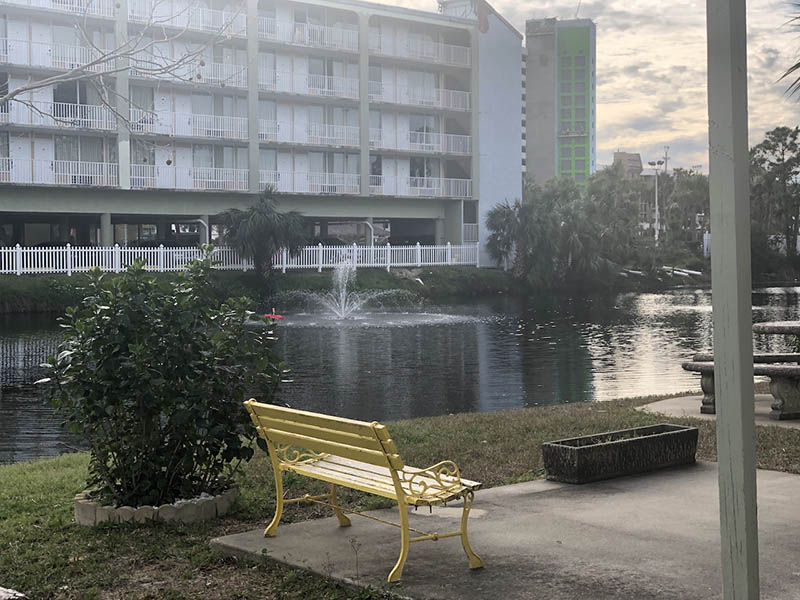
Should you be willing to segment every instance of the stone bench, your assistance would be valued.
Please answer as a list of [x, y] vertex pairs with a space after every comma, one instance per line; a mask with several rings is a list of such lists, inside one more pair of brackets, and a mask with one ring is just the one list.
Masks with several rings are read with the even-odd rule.
[[[770, 378], [770, 390], [773, 396], [770, 417], [777, 420], [795, 419], [800, 418], [800, 366], [774, 363], [800, 363], [800, 353], [785, 353], [783, 354], [760, 354], [754, 355], [754, 375], [761, 376], [766, 376]], [[683, 370], [701, 373], [701, 388], [704, 393], [701, 406], [701, 413], [708, 414], [715, 414], [714, 376], [714, 369], [713, 356], [709, 354], [696, 354], [693, 361], [682, 363]]]

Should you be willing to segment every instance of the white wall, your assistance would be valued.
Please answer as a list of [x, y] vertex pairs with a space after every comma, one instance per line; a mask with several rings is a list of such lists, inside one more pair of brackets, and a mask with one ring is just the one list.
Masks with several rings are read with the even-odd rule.
[[489, 30], [485, 33], [478, 32], [478, 118], [479, 182], [477, 190], [478, 204], [480, 259], [482, 265], [493, 264], [485, 249], [489, 233], [485, 226], [487, 213], [496, 205], [522, 197], [522, 179], [520, 154], [522, 110], [520, 62], [522, 39], [493, 14], [489, 18]]

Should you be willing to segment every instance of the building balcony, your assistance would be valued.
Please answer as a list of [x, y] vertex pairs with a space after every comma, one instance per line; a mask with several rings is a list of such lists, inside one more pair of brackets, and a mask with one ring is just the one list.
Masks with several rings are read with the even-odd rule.
[[361, 177], [357, 174], [272, 171], [261, 170], [259, 180], [262, 187], [268, 185], [275, 187], [281, 193], [326, 194], [337, 194], [356, 195], [360, 194]]
[[259, 141], [308, 145], [345, 146], [358, 147], [360, 143], [360, 128], [355, 126], [309, 123], [304, 126], [296, 127], [291, 122], [259, 119]]
[[261, 69], [259, 73], [259, 86], [261, 90], [293, 94], [352, 99], [359, 100], [359, 80], [355, 78], [298, 73]]
[[248, 70], [246, 66], [225, 63], [203, 62], [191, 64], [174, 65], [170, 68], [170, 63], [165, 61], [163, 57], [142, 53], [131, 58], [130, 76], [134, 77], [176, 83], [204, 84], [243, 89], [248, 89]]
[[108, 0], [0, 0], [0, 4], [20, 6], [39, 9], [50, 10], [58, 12], [99, 17], [113, 18], [114, 14], [114, 5], [112, 1]]
[[101, 162], [91, 162], [64, 160], [38, 160], [11, 158], [0, 158], [0, 182], [19, 184], [102, 187], [118, 187], [118, 167], [117, 163]]
[[68, 70], [76, 68], [83, 68], [97, 73], [113, 69], [111, 61], [103, 60], [102, 51], [89, 47], [40, 42], [34, 42], [4, 38], [0, 38], [0, 63], [13, 65], [38, 67], [59, 70]]
[[386, 38], [378, 33], [371, 32], [369, 36], [369, 50], [370, 54], [423, 61], [432, 63], [465, 67], [470, 67], [472, 63], [472, 52], [471, 47], [431, 41], [408, 40], [399, 43], [390, 38]]
[[202, 167], [185, 167], [138, 164], [132, 164], [131, 169], [131, 188], [137, 189], [207, 190], [218, 191], [245, 191], [249, 190], [248, 169]]
[[439, 153], [459, 155], [471, 155], [471, 135], [410, 131], [400, 134], [388, 133], [376, 128], [370, 128], [370, 147], [374, 149], [396, 150], [420, 153]]
[[380, 102], [456, 111], [471, 111], [471, 93], [466, 91], [430, 88], [419, 88], [407, 86], [398, 86], [385, 84], [375, 81], [370, 81], [368, 85], [369, 98], [371, 102]]
[[244, 140], [248, 140], [248, 119], [244, 117], [239, 117], [208, 115], [185, 113], [162, 113], [131, 108], [130, 128], [133, 133], [144, 133], [182, 137]]
[[4, 122], [12, 125], [77, 129], [117, 130], [116, 116], [111, 109], [101, 105], [95, 105], [42, 101], [23, 102], [12, 100], [9, 105], [9, 110], [0, 113]]
[[241, 11], [237, 12], [211, 9], [200, 6], [187, 4], [183, 9], [178, 8], [177, 15], [170, 3], [150, 0], [131, 0], [129, 4], [129, 20], [135, 23], [148, 24], [155, 27], [172, 27], [215, 34], [223, 33], [228, 35], [246, 37], [246, 14]]
[[260, 16], [258, 20], [258, 34], [260, 39], [308, 47], [355, 52], [359, 51], [359, 34], [357, 29], [323, 26], [311, 24], [277, 20], [271, 17]]
[[372, 194], [379, 195], [423, 197], [437, 198], [441, 197], [454, 198], [472, 198], [471, 179], [442, 178], [438, 177], [407, 177], [401, 178], [383, 175], [370, 175], [370, 189]]

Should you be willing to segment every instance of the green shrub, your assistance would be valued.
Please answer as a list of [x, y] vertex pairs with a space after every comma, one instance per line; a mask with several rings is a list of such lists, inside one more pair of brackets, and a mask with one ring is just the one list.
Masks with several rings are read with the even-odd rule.
[[246, 298], [216, 301], [209, 277], [212, 262], [205, 260], [194, 262], [186, 272], [165, 283], [146, 273], [139, 263], [118, 277], [107, 277], [96, 271], [89, 276], [85, 299], [62, 319], [64, 338], [57, 355], [49, 360], [51, 401], [64, 412], [69, 427], [87, 440], [91, 454], [89, 484], [101, 500], [119, 505], [157, 505], [226, 489], [239, 463], [251, 459], [253, 430], [241, 402], [251, 395], [269, 403], [280, 380], [282, 365], [272, 350], [272, 326], [251, 327], [245, 324], [251, 316]]

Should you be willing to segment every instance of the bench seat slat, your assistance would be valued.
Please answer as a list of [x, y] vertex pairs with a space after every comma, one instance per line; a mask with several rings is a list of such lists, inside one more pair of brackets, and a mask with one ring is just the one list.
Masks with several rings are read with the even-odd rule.
[[269, 430], [279, 431], [327, 440], [334, 442], [380, 452], [385, 451], [381, 443], [371, 431], [369, 437], [360, 435], [293, 421], [260, 416], [259, 420], [262, 426]]
[[314, 451], [332, 454], [359, 461], [381, 466], [388, 466], [392, 456], [381, 451], [371, 450], [364, 448], [330, 441], [323, 439], [266, 428], [260, 428], [271, 441], [283, 444], [303, 448]]
[[[340, 464], [346, 467], [357, 469], [364, 469], [380, 475], [391, 477], [389, 470], [385, 468], [352, 461], [344, 458], [333, 456], [326, 457], [326, 462], [334, 464]], [[480, 488], [482, 483], [462, 478], [460, 480], [463, 486], [474, 490]], [[406, 466], [402, 469], [407, 472], [418, 472], [423, 470], [412, 467]], [[455, 481], [455, 478], [444, 476], [441, 478], [446, 481]]]
[[[333, 483], [344, 484], [355, 489], [393, 499], [397, 498], [392, 477], [388, 469], [379, 472], [365, 467], [373, 467], [366, 464], [330, 456], [311, 463], [296, 465], [285, 465], [281, 468], [301, 474]], [[457, 498], [464, 489], [478, 489], [481, 484], [476, 482], [462, 480], [462, 485], [456, 489], [436, 489], [440, 485], [434, 480], [427, 477], [417, 477], [415, 481], [426, 482], [431, 486], [426, 493], [406, 496], [407, 504], [416, 505], [440, 504]]]
[[[260, 418], [268, 418], [291, 421], [325, 429], [330, 429], [366, 437], [374, 437], [373, 424], [360, 421], [294, 409], [248, 401], [246, 404], [251, 411]], [[386, 428], [382, 425], [375, 424], [377, 429]]]

